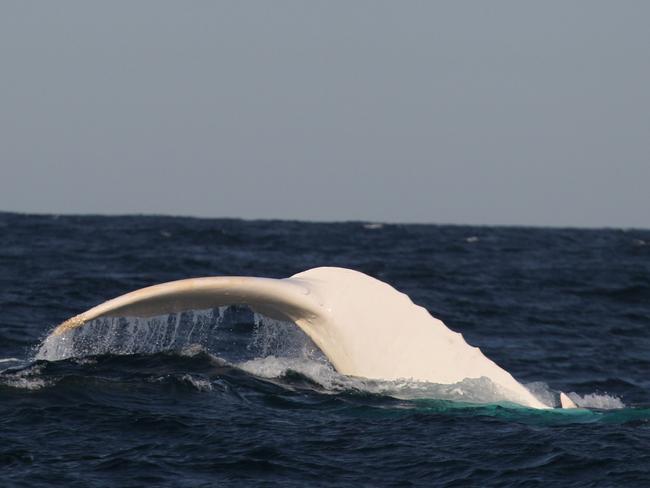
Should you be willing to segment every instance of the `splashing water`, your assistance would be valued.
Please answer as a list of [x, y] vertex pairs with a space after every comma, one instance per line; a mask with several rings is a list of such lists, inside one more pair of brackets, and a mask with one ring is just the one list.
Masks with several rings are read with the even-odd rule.
[[322, 353], [307, 336], [295, 324], [267, 317], [258, 313], [253, 313], [254, 327], [253, 336], [248, 349], [256, 353], [258, 357], [279, 356], [314, 360], [328, 362]]
[[622, 409], [626, 407], [626, 406], [620, 398], [605, 394], [597, 394], [593, 393], [582, 396], [574, 392], [570, 392], [568, 395], [579, 407], [592, 409], [607, 410]]
[[[355, 391], [409, 400], [416, 399], [437, 399], [468, 403], [508, 403], [508, 397], [487, 378], [472, 378], [453, 384], [436, 384], [411, 380], [383, 381], [347, 376], [337, 373], [327, 359], [308, 337], [294, 324], [269, 318], [244, 307], [226, 306], [209, 310], [193, 311], [147, 318], [104, 318], [95, 320], [80, 328], [72, 329], [60, 335], [49, 335], [36, 351], [35, 359], [53, 361], [107, 354], [115, 355], [152, 354], [168, 351], [178, 351], [182, 354], [192, 351], [205, 351], [255, 376], [268, 379], [282, 379], [293, 373], [297, 373], [328, 393]], [[582, 396], [570, 392], [569, 397], [581, 408], [616, 409], [626, 407], [619, 398], [607, 395], [591, 394]], [[559, 394], [542, 381], [525, 385], [541, 402], [554, 407], [559, 407]], [[13, 385], [19, 387], [25, 383], [19, 378]], [[30, 379], [29, 385], [41, 387], [35, 383]]]
[[38, 348], [35, 358], [52, 361], [70, 358], [104, 354], [124, 355], [129, 354], [150, 354], [172, 350], [178, 350], [193, 344], [198, 344], [209, 350], [214, 347], [214, 343], [218, 336], [215, 331], [228, 315], [229, 307], [221, 307], [210, 310], [194, 311], [159, 316], [151, 318], [105, 318], [94, 320], [82, 328], [71, 330], [59, 335], [49, 335]]

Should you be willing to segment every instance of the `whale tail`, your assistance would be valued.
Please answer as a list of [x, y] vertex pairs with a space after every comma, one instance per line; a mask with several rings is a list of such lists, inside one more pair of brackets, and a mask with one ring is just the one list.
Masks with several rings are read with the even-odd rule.
[[[257, 312], [272, 318], [293, 322], [307, 334], [339, 373], [379, 380], [407, 379], [440, 384], [456, 384], [468, 378], [488, 378], [505, 399], [532, 408], [551, 408], [539, 400], [510, 374], [488, 358], [477, 348], [466, 343], [462, 335], [447, 328], [443, 322], [431, 316], [427, 310], [414, 304], [409, 297], [383, 282], [359, 272], [347, 269], [323, 267], [309, 270], [285, 279], [246, 277], [219, 277], [197, 278], [165, 283], [134, 291], [103, 303], [62, 323], [52, 332], [52, 336], [63, 334], [94, 319], [119, 316], [146, 317], [194, 309], [203, 309], [228, 305], [247, 305]], [[565, 394], [561, 401], [564, 408], [572, 408], [573, 402]]]
[[255, 310], [272, 318], [297, 322], [303, 319], [310, 318], [319, 313], [319, 306], [310, 295], [310, 290], [297, 280], [250, 277], [222, 276], [184, 279], [160, 284], [136, 290], [100, 304], [63, 322], [53, 330], [52, 335], [59, 335], [79, 327], [92, 320], [105, 317], [141, 317], [146, 318], [165, 314], [239, 304], [248, 305]]

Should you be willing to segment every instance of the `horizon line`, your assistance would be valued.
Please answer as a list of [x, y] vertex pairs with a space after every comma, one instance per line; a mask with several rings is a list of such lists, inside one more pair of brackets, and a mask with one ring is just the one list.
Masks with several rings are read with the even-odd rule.
[[650, 227], [628, 226], [614, 226], [610, 225], [598, 226], [561, 225], [527, 224], [487, 224], [443, 222], [401, 221], [366, 219], [306, 219], [271, 217], [262, 217], [258, 218], [250, 217], [213, 216], [136, 212], [115, 213], [77, 212], [35, 212], [7, 210], [0, 209], [0, 214], [10, 214], [22, 216], [50, 216], [55, 218], [62, 217], [99, 217], [103, 218], [138, 217], [152, 217], [176, 219], [219, 220], [230, 220], [256, 222], [261, 221], [273, 221], [292, 222], [310, 224], [344, 224], [348, 223], [371, 224], [376, 224], [392, 226], [441, 226], [474, 227], [521, 228], [568, 230], [583, 230], [587, 231], [608, 230], [631, 231], [629, 230], [649, 231]]

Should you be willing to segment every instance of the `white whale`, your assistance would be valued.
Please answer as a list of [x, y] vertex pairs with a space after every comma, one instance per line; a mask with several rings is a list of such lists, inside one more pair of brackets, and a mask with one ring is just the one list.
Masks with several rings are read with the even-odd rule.
[[[453, 332], [421, 306], [414, 305], [409, 297], [383, 282], [359, 272], [344, 268], [322, 267], [302, 272], [285, 279], [249, 277], [210, 277], [179, 280], [136, 290], [101, 304], [64, 322], [54, 329], [51, 336], [57, 336], [99, 317], [146, 317], [194, 309], [202, 309], [226, 305], [247, 305], [263, 315], [293, 322], [305, 332], [321, 350], [339, 373], [379, 380], [407, 379], [442, 384], [453, 384], [469, 378], [488, 378], [510, 401], [528, 407], [541, 409], [550, 408], [539, 400], [510, 374], [484, 355], [478, 348], [467, 344], [460, 333]], [[576, 407], [566, 395], [561, 394], [562, 407], [569, 408]]]

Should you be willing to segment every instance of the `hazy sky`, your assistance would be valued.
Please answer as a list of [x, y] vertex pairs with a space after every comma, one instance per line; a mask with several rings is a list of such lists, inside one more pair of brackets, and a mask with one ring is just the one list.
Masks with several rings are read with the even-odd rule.
[[650, 1], [628, 1], [336, 1], [56, 1], [1, 0], [0, 5], [0, 210], [65, 213], [155, 213], [225, 217], [495, 224], [650, 227]]

